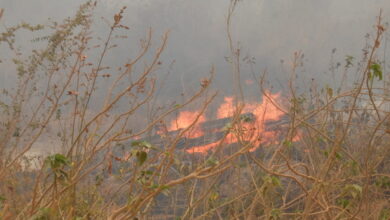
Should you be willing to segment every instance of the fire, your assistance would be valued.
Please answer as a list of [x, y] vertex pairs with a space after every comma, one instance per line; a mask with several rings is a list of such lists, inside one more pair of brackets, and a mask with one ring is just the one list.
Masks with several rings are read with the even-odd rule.
[[[278, 138], [275, 131], [267, 131], [265, 127], [265, 122], [280, 120], [285, 114], [274, 105], [270, 100], [280, 100], [280, 93], [274, 94], [268, 93], [266, 98], [264, 97], [261, 102], [252, 102], [246, 103], [240, 115], [247, 113], [251, 113], [254, 117], [241, 119], [240, 121], [230, 128], [229, 132], [225, 138], [215, 141], [215, 142], [199, 146], [195, 146], [185, 151], [189, 153], [205, 153], [219, 146], [236, 143], [240, 141], [243, 141], [247, 143], [251, 143], [252, 147], [249, 151], [254, 151], [259, 147], [261, 143], [267, 143], [276, 142]], [[199, 124], [207, 120], [205, 116], [198, 111], [183, 111], [178, 115], [177, 119], [173, 120], [170, 125], [168, 130], [170, 131], [187, 128], [198, 118], [197, 122], [186, 137], [191, 138], [195, 138], [203, 136], [205, 132]], [[224, 98], [224, 102], [218, 107], [216, 118], [221, 119], [234, 116], [235, 110], [235, 98], [230, 96]], [[294, 141], [300, 140], [298, 135], [293, 138]]]
[[222, 118], [231, 117], [234, 113], [234, 106], [233, 101], [234, 103], [234, 98], [232, 97], [225, 97], [224, 99], [224, 103], [220, 105], [217, 111], [217, 118]]
[[237, 142], [237, 138], [231, 133], [228, 133], [225, 138], [216, 142], [204, 145], [199, 146], [195, 146], [191, 148], [186, 150], [187, 153], [202, 153], [202, 154], [206, 153], [210, 150], [215, 148], [219, 146], [219, 145], [226, 144], [236, 143]]
[[181, 129], [185, 129], [191, 126], [196, 120], [198, 117], [198, 119], [195, 125], [186, 135], [189, 138], [194, 138], [199, 137], [204, 135], [204, 133], [200, 127], [199, 128], [199, 123], [205, 122], [206, 121], [206, 117], [198, 111], [190, 112], [192, 111], [182, 111], [184, 112], [180, 112], [177, 118], [171, 122], [170, 127], [169, 125], [168, 131], [172, 131]]
[[[245, 104], [244, 108], [242, 113], [251, 113], [255, 116], [254, 119], [240, 124], [240, 136], [244, 141], [252, 143], [254, 147], [249, 150], [251, 151], [256, 150], [260, 144], [260, 143], [269, 142], [276, 139], [276, 135], [274, 132], [266, 131], [265, 128], [265, 121], [275, 121], [280, 120], [284, 113], [277, 108], [269, 99], [264, 97], [260, 103], [254, 102], [250, 102]], [[232, 117], [234, 113], [234, 105], [233, 107], [234, 97], [227, 97], [223, 100], [226, 101], [219, 107], [217, 115], [218, 118]], [[280, 94], [272, 94], [268, 93], [267, 96], [274, 100], [280, 100]], [[229, 143], [229, 144], [238, 142], [237, 138], [238, 137], [234, 136]]]
[[193, 147], [189, 149], [186, 150], [187, 153], [205, 153], [210, 150], [215, 148], [216, 147], [221, 143], [217, 142], [213, 142], [215, 143], [205, 144], [207, 145]]
[[[246, 103], [244, 108], [243, 113], [252, 113], [256, 116], [257, 120], [261, 119], [270, 120], [279, 120], [284, 114], [284, 113], [271, 103], [269, 99], [265, 98], [264, 98], [261, 103], [252, 102], [248, 103]], [[232, 97], [225, 97], [224, 99], [224, 103], [220, 105], [220, 106], [217, 111], [217, 117], [220, 118], [224, 118], [233, 116], [235, 107], [234, 106], [234, 98]], [[280, 99], [280, 95], [279, 93], [275, 94], [270, 94], [270, 93], [266, 95], [268, 96], [273, 100], [278, 100]]]

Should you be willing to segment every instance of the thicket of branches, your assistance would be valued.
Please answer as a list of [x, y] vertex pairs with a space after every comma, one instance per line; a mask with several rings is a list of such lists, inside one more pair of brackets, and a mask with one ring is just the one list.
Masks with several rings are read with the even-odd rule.
[[[288, 125], [284, 126], [281, 140], [270, 143], [262, 143], [257, 151], [249, 151], [258, 145], [262, 135], [255, 132], [249, 135], [240, 116], [246, 105], [240, 79], [242, 58], [230, 32], [231, 21], [237, 1], [232, 1], [228, 10], [227, 25], [228, 44], [237, 100], [232, 119], [217, 147], [206, 155], [193, 156], [190, 163], [185, 152], [176, 148], [179, 142], [195, 125], [217, 94], [210, 91], [215, 69], [210, 69], [210, 77], [201, 81], [198, 91], [181, 103], [153, 109], [159, 80], [160, 60], [167, 43], [168, 32], [162, 36], [159, 45], [152, 45], [152, 31], [147, 32], [145, 38], [140, 42], [138, 54], [117, 68], [104, 65], [117, 41], [116, 32], [130, 31], [122, 20], [125, 7], [112, 17], [108, 35], [99, 41], [92, 31], [94, 3], [90, 2], [81, 6], [74, 17], [47, 26], [22, 24], [4, 29], [0, 37], [2, 48], [7, 51], [7, 60], [12, 60], [17, 80], [11, 89], [2, 89], [0, 101], [0, 219], [242, 219], [390, 219], [390, 109], [385, 109], [390, 100], [390, 93], [383, 60], [377, 53], [386, 30], [379, 14], [374, 35], [368, 36], [361, 61], [349, 56], [337, 71], [343, 76], [354, 73], [355, 83], [342, 82], [340, 87], [317, 88], [314, 83], [309, 93], [301, 93], [296, 90], [295, 79], [300, 70], [303, 56], [298, 52], [293, 55], [290, 80], [286, 83], [290, 92], [283, 95], [288, 102], [281, 103], [269, 95], [264, 73], [256, 77], [260, 93], [272, 106], [288, 116]], [[163, 126], [166, 118], [194, 103], [201, 106], [199, 114], [189, 127], [180, 130], [176, 135], [165, 138], [163, 147], [138, 139], [153, 135], [156, 126]], [[25, 52], [17, 46], [17, 34], [26, 31], [49, 34], [33, 40], [40, 48]], [[49, 155], [30, 155], [31, 150], [41, 144], [55, 152]], [[225, 147], [224, 140], [230, 134], [234, 135], [238, 142]], [[149, 115], [148, 121], [139, 117]]]

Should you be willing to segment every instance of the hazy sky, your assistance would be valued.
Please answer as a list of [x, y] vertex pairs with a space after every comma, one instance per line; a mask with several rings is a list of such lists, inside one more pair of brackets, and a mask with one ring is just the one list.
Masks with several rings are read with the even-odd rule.
[[[379, 11], [383, 9], [383, 19], [390, 22], [390, 0], [240, 0], [232, 21], [232, 36], [235, 43], [239, 42], [242, 56], [255, 57], [253, 71], [258, 74], [266, 70], [275, 92], [286, 86], [289, 72], [289, 64], [295, 51], [302, 51], [305, 55], [305, 64], [299, 75], [299, 85], [305, 89], [312, 78], [317, 79], [319, 85], [334, 84], [328, 70], [331, 62], [332, 50], [337, 49], [333, 57], [334, 62], [344, 62], [345, 55], [353, 55], [358, 61], [366, 41], [365, 34], [374, 32], [374, 27]], [[211, 66], [215, 66], [216, 76], [212, 89], [220, 91], [219, 100], [232, 93], [232, 68], [225, 58], [229, 53], [226, 30], [226, 17], [230, 0], [100, 0], [96, 11], [95, 36], [105, 37], [109, 28], [99, 19], [102, 16], [112, 20], [113, 15], [123, 6], [128, 6], [123, 21], [130, 27], [129, 38], [125, 41], [104, 61], [104, 65], [119, 65], [126, 58], [134, 54], [138, 46], [139, 39], [144, 36], [149, 27], [153, 29], [154, 43], [158, 43], [164, 31], [170, 31], [168, 45], [162, 56], [163, 68], [157, 73], [163, 77], [170, 72], [163, 90], [159, 91], [157, 100], [164, 104], [179, 100], [180, 93], [189, 94], [200, 86], [199, 79], [208, 75]], [[0, 7], [6, 10], [0, 22], [0, 30], [23, 21], [35, 24], [40, 23], [49, 24], [48, 17], [60, 21], [66, 17], [74, 15], [82, 0], [0, 0]], [[13, 86], [15, 71], [5, 62], [0, 65], [0, 89]], [[242, 67], [242, 81], [252, 79], [251, 69], [243, 62]], [[253, 95], [257, 87], [253, 85], [245, 85], [245, 92], [258, 100], [260, 96]], [[18, 36], [22, 44], [30, 46], [32, 34]], [[0, 47], [0, 58], [11, 57]], [[378, 53], [382, 56], [389, 51], [383, 47]], [[42, 148], [49, 145], [45, 142], [41, 142]], [[390, 38], [387, 32], [384, 43]], [[385, 68], [390, 71], [390, 65]]]
[[[275, 84], [282, 82], [287, 77], [290, 60], [294, 51], [302, 51], [305, 55], [305, 68], [302, 78], [317, 78], [325, 83], [325, 73], [329, 67], [332, 49], [337, 48], [334, 60], [343, 62], [345, 55], [360, 56], [365, 43], [365, 33], [372, 33], [376, 18], [381, 7], [385, 21], [390, 21], [390, 0], [242, 0], [236, 9], [233, 19], [233, 41], [239, 42], [243, 57], [247, 55], [256, 59], [254, 70], [257, 74], [267, 69], [271, 80], [279, 80]], [[171, 70], [171, 76], [164, 91], [165, 95], [183, 91], [183, 81], [189, 89], [197, 87], [199, 83], [191, 83], [207, 75], [212, 64], [216, 67], [216, 77], [215, 86], [227, 94], [231, 91], [231, 74], [230, 67], [224, 57], [229, 55], [228, 45], [226, 35], [226, 18], [229, 0], [100, 0], [96, 12], [97, 16], [111, 17], [124, 5], [128, 6], [124, 20], [131, 28], [130, 38], [122, 51], [118, 51], [118, 57], [128, 53], [127, 49], [141, 37], [149, 27], [153, 28], [156, 42], [165, 31], [170, 30], [169, 44], [162, 58], [167, 67], [172, 61], [176, 61]], [[47, 18], [61, 19], [73, 14], [82, 0], [0, 0], [0, 7], [5, 9], [4, 17], [0, 22], [2, 27], [24, 21], [35, 23], [47, 23]], [[243, 65], [243, 80], [252, 78], [248, 66]], [[7, 79], [6, 74], [0, 73], [1, 86], [5, 86]], [[105, 34], [104, 25], [98, 26], [98, 32]], [[167, 72], [169, 68], [164, 68], [163, 75]], [[286, 60], [282, 66], [281, 59]]]

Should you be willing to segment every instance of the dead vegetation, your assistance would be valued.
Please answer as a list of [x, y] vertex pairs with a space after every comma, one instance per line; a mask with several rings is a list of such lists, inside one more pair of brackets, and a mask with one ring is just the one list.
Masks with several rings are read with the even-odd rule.
[[[265, 82], [266, 73], [255, 76], [264, 105], [256, 118], [257, 126], [251, 126], [251, 119], [242, 117], [250, 103], [245, 102], [240, 76], [240, 49], [235, 47], [229, 28], [237, 1], [232, 1], [228, 11], [227, 30], [236, 98], [230, 110], [230, 117], [211, 149], [200, 154], [192, 154], [176, 147], [199, 125], [205, 111], [217, 95], [210, 90], [215, 70], [211, 68], [209, 78], [200, 80], [198, 91], [182, 102], [159, 109], [150, 109], [155, 98], [161, 55], [167, 45], [168, 33], [161, 37], [159, 45], [152, 45], [152, 29], [139, 44], [139, 53], [117, 68], [106, 66], [104, 61], [116, 45], [112, 43], [117, 31], [131, 31], [122, 22], [125, 7], [113, 17], [108, 35], [99, 43], [91, 30], [93, 9], [97, 4], [92, 2], [82, 5], [74, 17], [47, 27], [22, 24], [5, 30], [0, 37], [0, 43], [7, 46], [13, 60], [17, 81], [11, 90], [3, 89], [0, 101], [1, 112], [0, 141], [0, 219], [384, 219], [390, 219], [390, 120], [388, 76], [383, 71], [381, 59], [377, 53], [386, 29], [379, 14], [375, 32], [364, 49], [362, 60], [355, 63], [349, 58], [342, 73], [354, 71], [356, 82], [350, 90], [348, 86], [337, 88], [317, 88], [314, 84], [310, 94], [302, 94], [295, 89], [295, 79], [300, 69], [303, 56], [299, 51], [293, 55], [288, 93], [281, 98], [272, 95]], [[29, 53], [16, 48], [15, 36], [20, 30], [39, 31], [44, 28], [49, 29], [50, 34], [35, 40], [46, 45]], [[169, 133], [169, 124], [165, 122], [176, 113], [187, 110], [194, 102], [200, 107], [189, 124]], [[289, 121], [276, 129], [280, 131], [272, 142], [261, 130], [271, 114], [278, 111]], [[48, 155], [32, 155], [31, 151], [38, 145], [54, 152]], [[162, 145], [147, 140], [158, 132]], [[352, 84], [344, 81], [341, 85]], [[147, 119], [145, 115], [154, 115]]]

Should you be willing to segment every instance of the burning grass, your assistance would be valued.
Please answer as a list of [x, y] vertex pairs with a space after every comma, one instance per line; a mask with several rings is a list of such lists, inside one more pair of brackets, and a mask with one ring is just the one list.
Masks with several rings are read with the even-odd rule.
[[[160, 57], [166, 45], [168, 35], [164, 35], [159, 46], [152, 45], [150, 31], [141, 43], [140, 53], [116, 69], [104, 68], [102, 61], [114, 47], [111, 40], [117, 31], [128, 31], [122, 20], [125, 8], [115, 15], [102, 48], [91, 46], [93, 37], [91, 33], [92, 9], [97, 5], [91, 2], [82, 6], [74, 18], [68, 19], [61, 25], [53, 24], [47, 47], [35, 52], [26, 60], [16, 58], [15, 63], [19, 77], [16, 91], [6, 91], [0, 101], [2, 112], [0, 128], [0, 219], [260, 219], [388, 219], [390, 215], [390, 154], [390, 110], [386, 107], [390, 100], [386, 77], [377, 54], [385, 29], [379, 16], [374, 39], [364, 50], [363, 59], [356, 66], [356, 85], [351, 88], [314, 88], [308, 93], [298, 93], [295, 88], [296, 75], [302, 65], [303, 54], [295, 53], [292, 59], [291, 78], [288, 91], [275, 93], [265, 87], [264, 74], [244, 83], [259, 86], [260, 98], [254, 102], [245, 102], [240, 80], [240, 51], [234, 47], [228, 30], [235, 95], [224, 97], [222, 103], [208, 116], [205, 112], [218, 94], [210, 92], [215, 70], [211, 70], [210, 77], [201, 81], [198, 91], [178, 104], [150, 110], [156, 95], [157, 73], [161, 64]], [[58, 145], [53, 154], [28, 157], [37, 144], [46, 143], [45, 138], [55, 138]], [[9, 44], [11, 51], [17, 50], [12, 45], [14, 32], [22, 28], [34, 31], [40, 28], [25, 25], [11, 30], [12, 34], [3, 35], [1, 39]], [[237, 1], [232, 1], [228, 14], [228, 26]], [[87, 53], [99, 54], [97, 64], [88, 59]], [[98, 86], [103, 81], [110, 86], [102, 91]], [[350, 58], [344, 70], [349, 72], [352, 65]], [[189, 110], [192, 103], [199, 108]], [[145, 55], [153, 50], [154, 56]]]

